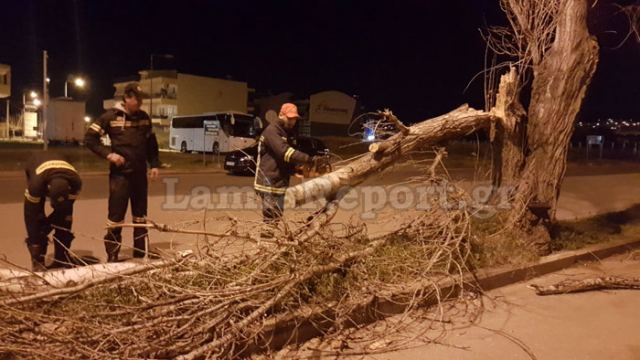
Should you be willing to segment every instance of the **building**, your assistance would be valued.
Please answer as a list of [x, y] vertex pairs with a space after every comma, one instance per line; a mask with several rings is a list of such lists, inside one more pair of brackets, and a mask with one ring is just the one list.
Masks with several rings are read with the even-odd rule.
[[6, 109], [0, 117], [5, 120], [0, 124], [0, 137], [9, 137], [9, 130], [10, 106], [11, 86], [11, 67], [8, 65], [0, 64], [0, 98], [6, 99], [5, 109]]
[[0, 64], [0, 98], [7, 98], [11, 96], [11, 67], [8, 65]]
[[296, 104], [302, 118], [298, 124], [298, 131], [300, 135], [311, 136], [348, 136], [348, 130], [352, 120], [356, 107], [356, 99], [344, 93], [331, 90], [333, 91], [325, 91], [313, 94], [307, 99], [295, 100], [293, 94], [289, 92], [263, 97], [255, 100], [257, 112], [260, 117], [268, 121], [272, 121], [277, 117], [277, 113], [283, 103], [290, 102]]
[[139, 82], [143, 92], [150, 96], [145, 100], [142, 108], [152, 117], [153, 123], [157, 125], [168, 126], [172, 117], [178, 115], [189, 115], [220, 111], [236, 111], [246, 113], [253, 110], [249, 105], [249, 96], [252, 91], [245, 82], [179, 73], [174, 70], [144, 70], [139, 72], [139, 77], [118, 80], [114, 84], [115, 91], [114, 97], [103, 101], [103, 107], [107, 109], [112, 107], [116, 102], [121, 100], [126, 84], [133, 81]]
[[323, 91], [310, 96], [309, 101], [308, 115], [311, 128], [311, 134], [314, 136], [347, 136], [349, 127], [353, 118], [354, 112], [356, 108], [356, 99], [344, 93], [337, 91]]

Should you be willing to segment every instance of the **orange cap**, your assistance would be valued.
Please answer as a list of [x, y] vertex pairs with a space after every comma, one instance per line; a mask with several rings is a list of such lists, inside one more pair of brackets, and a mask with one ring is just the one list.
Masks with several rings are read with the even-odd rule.
[[285, 116], [288, 118], [300, 118], [296, 105], [291, 103], [284, 103], [281, 108], [280, 111], [280, 116]]

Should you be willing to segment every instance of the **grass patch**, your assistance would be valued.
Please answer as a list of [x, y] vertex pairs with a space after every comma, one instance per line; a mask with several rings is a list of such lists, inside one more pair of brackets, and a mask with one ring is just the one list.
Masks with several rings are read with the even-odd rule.
[[576, 221], [570, 221], [558, 222], [552, 229], [552, 247], [553, 251], [576, 250], [584, 247], [590, 245], [612, 241], [624, 240], [637, 238], [640, 233], [640, 204], [623, 211], [610, 213]]
[[526, 244], [522, 237], [517, 235], [512, 231], [504, 228], [507, 222], [508, 213], [503, 213], [487, 219], [480, 219], [472, 218], [471, 227], [471, 243], [473, 267], [478, 268], [494, 267], [505, 265], [522, 265], [537, 259], [535, 251]]
[[[555, 223], [551, 229], [552, 247], [553, 252], [576, 250], [595, 244], [601, 244], [613, 241], [620, 241], [637, 239], [640, 235], [640, 204], [625, 210], [574, 221], [563, 221]], [[498, 216], [488, 219], [474, 219], [472, 223], [472, 241], [473, 265], [478, 268], [506, 265], [521, 265], [537, 259], [533, 250], [528, 250], [528, 245], [522, 240], [522, 236], [505, 229], [506, 219]]]

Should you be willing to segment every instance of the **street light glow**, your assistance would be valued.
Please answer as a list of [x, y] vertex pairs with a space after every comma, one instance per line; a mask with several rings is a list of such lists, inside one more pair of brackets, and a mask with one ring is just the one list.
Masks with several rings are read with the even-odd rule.
[[34, 99], [38, 97], [38, 96], [37, 92], [33, 91], [31, 91], [29, 95], [30, 95], [30, 98]]
[[85, 116], [84, 119], [85, 122], [88, 123], [91, 121], [91, 117], [89, 116]]
[[76, 79], [75, 77], [74, 83], [76, 87], [83, 88], [85, 85], [85, 80], [83, 78], [77, 77]]
[[33, 100], [33, 104], [38, 107], [42, 104], [40, 100], [41, 99], [36, 98]]

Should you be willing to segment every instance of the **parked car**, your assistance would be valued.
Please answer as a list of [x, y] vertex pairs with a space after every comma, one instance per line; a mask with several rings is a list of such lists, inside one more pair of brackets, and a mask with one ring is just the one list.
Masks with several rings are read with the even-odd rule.
[[[257, 157], [257, 143], [254, 144], [246, 148], [230, 152], [225, 156], [224, 165], [224, 169], [231, 174], [245, 174], [252, 175], [255, 173]], [[316, 138], [300, 136], [296, 138], [296, 143], [295, 148], [312, 156], [320, 156], [329, 154], [329, 150], [323, 142]]]

